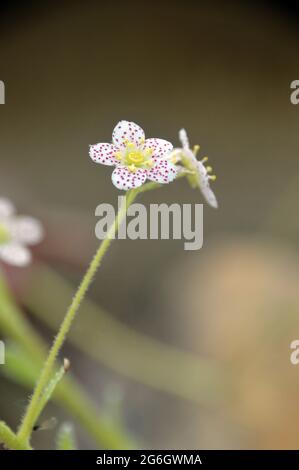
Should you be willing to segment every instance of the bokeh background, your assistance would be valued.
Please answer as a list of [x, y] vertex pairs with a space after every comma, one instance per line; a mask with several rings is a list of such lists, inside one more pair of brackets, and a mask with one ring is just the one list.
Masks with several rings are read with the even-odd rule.
[[[145, 129], [148, 136], [161, 136], [177, 144], [177, 132], [184, 125], [192, 142], [201, 144], [203, 155], [208, 154], [218, 178], [213, 185], [220, 206], [217, 211], [204, 206], [204, 247], [198, 252], [184, 252], [182, 241], [115, 241], [90, 291], [89, 303], [84, 304], [64, 352], [71, 359], [73, 374], [108, 418], [120, 420], [125, 430], [146, 448], [233, 448], [298, 448], [299, 368], [290, 364], [290, 342], [299, 337], [298, 298], [299, 271], [297, 206], [299, 187], [299, 107], [290, 104], [290, 82], [298, 78], [299, 25], [298, 12], [291, 2], [228, 2], [214, 1], [105, 2], [81, 1], [15, 3], [3, 8], [0, 21], [0, 79], [6, 83], [6, 104], [0, 107], [1, 195], [12, 198], [20, 212], [39, 216], [46, 228], [46, 239], [35, 251], [35, 265], [28, 269], [1, 269], [28, 321], [50, 343], [68, 301], [96, 247], [94, 209], [101, 201], [116, 204], [118, 193], [110, 181], [111, 168], [92, 164], [88, 156], [88, 144], [110, 140], [112, 129], [121, 118], [135, 121]], [[6, 374], [6, 366], [0, 366], [0, 417], [16, 428], [30, 391]], [[201, 194], [189, 188], [184, 180], [143, 196], [143, 202], [202, 202]], [[81, 449], [99, 447], [76, 419], [60, 406], [52, 403], [46, 410], [44, 419], [54, 416], [60, 422], [66, 419], [75, 423]], [[55, 429], [36, 433], [33, 443], [39, 448], [54, 448]], [[6, 332], [0, 330], [0, 338], [8, 340]]]

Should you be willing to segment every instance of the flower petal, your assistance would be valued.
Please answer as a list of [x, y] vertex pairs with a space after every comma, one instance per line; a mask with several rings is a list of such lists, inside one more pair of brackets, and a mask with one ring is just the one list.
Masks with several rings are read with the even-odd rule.
[[135, 143], [138, 147], [144, 142], [145, 136], [143, 129], [139, 126], [133, 122], [122, 120], [116, 126], [113, 131], [112, 137], [113, 143], [116, 147], [125, 148], [127, 142], [131, 142]]
[[[192, 150], [188, 148], [186, 148], [183, 150], [183, 154], [187, 160], [190, 164], [194, 165], [194, 170], [196, 170], [196, 167], [198, 163], [200, 163], [205, 171], [207, 171], [206, 170], [203, 164], [199, 161], [197, 159]], [[200, 170], [201, 172], [201, 169]]]
[[209, 204], [211, 206], [214, 208], [218, 208], [218, 203], [216, 197], [214, 193], [210, 187], [209, 184], [205, 184], [200, 186], [200, 189], [204, 197]]
[[118, 148], [113, 145], [108, 143], [97, 143], [99, 144], [91, 145], [89, 151], [89, 155], [94, 162], [109, 166], [117, 165], [118, 161], [114, 156], [117, 149]]
[[168, 160], [166, 159], [162, 159], [158, 158], [157, 157], [155, 166], [150, 170], [148, 171], [147, 176], [148, 179], [155, 182], [164, 184], [172, 182], [176, 177], [178, 171], [176, 166]]
[[16, 242], [11, 242], [5, 245], [0, 246], [0, 258], [5, 262], [11, 265], [21, 267], [27, 266], [31, 261], [32, 257], [30, 252], [27, 248]]
[[6, 198], [2, 198], [1, 196], [0, 201], [0, 216], [1, 218], [5, 218], [10, 216], [15, 212], [15, 208], [11, 201]]
[[142, 169], [138, 169], [134, 172], [131, 172], [126, 166], [118, 165], [114, 170], [112, 174], [112, 181], [115, 186], [119, 189], [123, 190], [127, 190], [139, 187], [146, 181], [147, 174], [147, 170]]
[[150, 148], [153, 149], [153, 156], [156, 157], [163, 157], [167, 155], [173, 149], [173, 145], [169, 142], [163, 139], [153, 138], [149, 138], [151, 139], [147, 139], [142, 147], [143, 150]]
[[181, 142], [183, 149], [189, 149], [190, 147], [188, 136], [186, 131], [184, 128], [179, 131], [179, 138]]
[[41, 223], [37, 220], [31, 217], [25, 216], [17, 216], [12, 220], [8, 222], [8, 227], [11, 235], [16, 242], [20, 242], [25, 244], [32, 245], [39, 243], [42, 239], [44, 235], [44, 231]]
[[206, 200], [212, 207], [217, 208], [218, 208], [218, 203], [215, 195], [211, 188], [210, 189], [209, 178], [208, 173], [206, 168], [201, 161], [198, 161], [198, 166], [199, 186], [201, 191], [203, 195]]

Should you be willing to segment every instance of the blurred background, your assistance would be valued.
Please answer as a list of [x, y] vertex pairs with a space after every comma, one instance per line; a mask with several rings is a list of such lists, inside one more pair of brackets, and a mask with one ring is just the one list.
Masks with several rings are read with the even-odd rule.
[[[299, 370], [290, 363], [290, 342], [299, 337], [298, 298], [299, 269], [297, 204], [299, 188], [299, 107], [290, 104], [290, 81], [298, 79], [299, 23], [298, 11], [292, 2], [212, 1], [102, 2], [78, 1], [12, 3], [2, 9], [0, 23], [0, 78], [6, 84], [6, 104], [0, 107], [1, 195], [12, 199], [20, 212], [40, 217], [46, 228], [46, 239], [35, 251], [35, 264], [27, 269], [1, 268], [26, 319], [49, 345], [61, 320], [66, 306], [98, 244], [94, 234], [96, 206], [102, 202], [116, 204], [118, 193], [111, 183], [111, 168], [93, 164], [88, 156], [88, 144], [109, 141], [113, 127], [121, 119], [133, 120], [144, 128], [148, 137], [160, 136], [178, 145], [178, 129], [185, 127], [193, 144], [201, 144], [202, 155], [208, 154], [218, 179], [213, 185], [220, 206], [217, 211], [204, 205], [204, 247], [198, 252], [183, 251], [183, 241], [116, 241], [107, 255], [73, 329], [64, 352], [71, 360], [73, 374], [108, 420], [120, 420], [124, 430], [142, 447], [183, 449], [298, 448]], [[0, 417], [16, 428], [30, 391], [7, 373], [7, 365], [0, 367]], [[143, 196], [143, 202], [203, 203], [200, 192], [190, 189], [185, 181], [180, 181]], [[80, 422], [57, 403], [46, 408], [45, 417], [74, 422], [81, 449], [99, 447]], [[35, 434], [34, 445], [38, 448], [54, 448], [55, 429]], [[8, 335], [0, 320], [0, 338], [9, 341]]]

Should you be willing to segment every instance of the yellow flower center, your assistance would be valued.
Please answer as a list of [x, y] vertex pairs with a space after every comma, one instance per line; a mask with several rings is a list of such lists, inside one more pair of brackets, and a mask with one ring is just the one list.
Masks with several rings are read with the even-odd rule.
[[127, 154], [126, 161], [129, 165], [132, 164], [139, 165], [145, 162], [145, 155], [140, 151], [132, 151]]
[[131, 172], [135, 172], [139, 168], [151, 168], [154, 164], [154, 162], [151, 157], [152, 157], [153, 149], [149, 148], [142, 150], [132, 142], [126, 142], [126, 146], [123, 150], [115, 152], [115, 157], [123, 164], [128, 167]]
[[5, 225], [0, 223], [0, 245], [5, 244], [9, 242], [11, 237], [9, 232]]

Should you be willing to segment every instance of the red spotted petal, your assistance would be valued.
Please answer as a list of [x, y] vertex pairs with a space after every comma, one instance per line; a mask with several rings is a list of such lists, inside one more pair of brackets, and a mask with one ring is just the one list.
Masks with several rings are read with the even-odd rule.
[[123, 148], [125, 147], [127, 142], [132, 142], [138, 147], [144, 142], [145, 136], [143, 129], [139, 126], [133, 122], [122, 120], [116, 126], [113, 131], [112, 137], [113, 143], [116, 147]]
[[142, 169], [138, 169], [134, 172], [132, 172], [125, 166], [120, 165], [115, 168], [112, 174], [112, 182], [118, 189], [123, 190], [127, 190], [139, 187], [146, 181], [147, 174], [147, 170]]
[[111, 166], [115, 165], [120, 162], [114, 157], [115, 152], [117, 152], [117, 148], [113, 145], [108, 143], [97, 143], [99, 144], [91, 145], [90, 147], [89, 154], [91, 158], [94, 162], [109, 166]]
[[149, 138], [151, 139], [147, 139], [142, 147], [144, 150], [149, 148], [153, 149], [153, 156], [156, 157], [164, 157], [173, 149], [173, 145], [169, 142], [163, 139], [153, 138]]
[[152, 181], [159, 183], [166, 184], [171, 182], [176, 178], [177, 174], [178, 171], [176, 166], [169, 161], [165, 159], [162, 159], [158, 158], [157, 157], [155, 166], [150, 170], [148, 171], [147, 178]]

